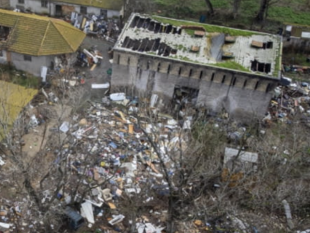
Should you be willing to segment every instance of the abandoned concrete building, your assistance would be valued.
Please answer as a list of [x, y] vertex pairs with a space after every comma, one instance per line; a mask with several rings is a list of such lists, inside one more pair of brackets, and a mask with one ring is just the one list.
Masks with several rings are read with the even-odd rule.
[[218, 112], [224, 109], [234, 117], [253, 116], [264, 116], [272, 95], [273, 89], [279, 80], [280, 76], [282, 42], [280, 37], [259, 32], [242, 30], [193, 22], [171, 19], [162, 17], [137, 14], [132, 14], [119, 37], [114, 47], [113, 64], [113, 71], [111, 83], [113, 90], [119, 90], [134, 91], [136, 95], [143, 93], [148, 95], [157, 94], [160, 99], [167, 103], [176, 98], [182, 101], [191, 101], [194, 105]]

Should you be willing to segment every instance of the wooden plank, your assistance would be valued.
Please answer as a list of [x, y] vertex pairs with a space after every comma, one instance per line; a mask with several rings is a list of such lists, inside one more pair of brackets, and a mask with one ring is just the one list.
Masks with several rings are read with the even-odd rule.
[[259, 48], [263, 48], [263, 42], [259, 42], [259, 41], [252, 40], [251, 45], [251, 46]]

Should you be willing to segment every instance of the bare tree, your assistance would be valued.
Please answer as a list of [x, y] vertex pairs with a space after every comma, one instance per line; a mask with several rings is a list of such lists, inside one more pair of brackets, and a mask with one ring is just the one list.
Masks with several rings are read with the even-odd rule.
[[275, 4], [281, 1], [282, 0], [261, 0], [260, 5], [259, 11], [257, 15], [256, 14], [256, 19], [258, 22], [262, 22], [266, 19], [268, 14], [268, 10], [270, 6]]
[[233, 15], [234, 19], [236, 19], [239, 13], [240, 5], [242, 0], [233, 0], [232, 5], [233, 3]]
[[213, 16], [214, 15], [214, 11], [213, 6], [210, 0], [205, 0], [205, 2], [209, 10], [210, 15]]

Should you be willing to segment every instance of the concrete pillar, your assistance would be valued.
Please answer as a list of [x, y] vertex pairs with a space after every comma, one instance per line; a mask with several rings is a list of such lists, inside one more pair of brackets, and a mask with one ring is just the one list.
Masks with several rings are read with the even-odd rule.
[[138, 66], [139, 56], [135, 55], [130, 55], [129, 54], [128, 59], [131, 59], [129, 61], [129, 65], [132, 67], [137, 67]]
[[153, 71], [156, 71], [157, 73], [159, 62], [160, 64], [160, 61], [156, 59], [155, 59], [151, 60], [151, 61], [149, 65], [149, 69]]
[[252, 78], [254, 79], [250, 78], [246, 80], [248, 81], [247, 82], [245, 88], [246, 89], [250, 89], [255, 90], [255, 88], [257, 84], [257, 82], [260, 80], [257, 78]]
[[189, 77], [189, 73], [190, 73], [191, 66], [182, 66], [182, 68], [180, 76], [183, 77]]
[[223, 76], [218, 73], [215, 73], [213, 78], [213, 82], [216, 83], [221, 83], [223, 78]]
[[233, 76], [230, 74], [226, 74], [225, 77], [224, 83], [222, 83], [228, 86], [230, 86], [232, 83]]
[[170, 64], [170, 62], [162, 61], [160, 65], [160, 67], [159, 72], [164, 73], [168, 73], [168, 68]]
[[120, 54], [119, 63], [121, 65], [127, 66], [128, 64], [128, 59], [129, 55], [127, 54], [126, 54], [122, 53], [124, 54]]
[[119, 64], [119, 60], [121, 55], [119, 54], [121, 53], [115, 52], [114, 51], [113, 58], [113, 64]]
[[170, 74], [178, 76], [179, 74], [180, 67], [182, 67], [180, 64], [176, 63], [175, 64], [171, 64], [170, 69], [170, 73], [169, 71]]
[[149, 69], [148, 68], [148, 65], [149, 59], [145, 58], [142, 57], [141, 59], [140, 57], [139, 64], [140, 69], [145, 70]]
[[192, 71], [191, 77], [189, 78], [196, 79], [200, 79], [200, 77], [202, 70], [197, 68], [196, 66]]
[[257, 88], [257, 90], [262, 92], [266, 92], [267, 88], [267, 87], [270, 82], [266, 80], [260, 80], [259, 84]]
[[242, 88], [244, 87], [244, 84], [247, 79], [246, 77], [240, 76], [235, 76], [234, 79], [235, 77], [234, 85], [232, 86]]

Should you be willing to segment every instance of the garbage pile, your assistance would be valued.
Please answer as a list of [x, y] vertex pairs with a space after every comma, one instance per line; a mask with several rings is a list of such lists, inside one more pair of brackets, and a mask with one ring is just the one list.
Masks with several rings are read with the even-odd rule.
[[95, 67], [100, 65], [103, 58], [101, 53], [94, 47], [93, 47], [88, 50], [86, 49], [81, 50], [83, 51], [78, 51], [77, 55], [77, 59], [75, 64], [76, 66], [85, 67], [90, 67], [91, 72]]
[[306, 82], [301, 82], [293, 83], [290, 79], [286, 78], [289, 82], [285, 85], [281, 85], [275, 88], [274, 92], [274, 96], [271, 101], [268, 112], [264, 118], [263, 122], [268, 125], [272, 123], [273, 121], [286, 123], [291, 124], [296, 116], [300, 116], [300, 121], [306, 125], [306, 126], [310, 127], [310, 85]]
[[[139, 102], [146, 101], [135, 97], [128, 97], [123, 93], [115, 93], [102, 99], [102, 103], [91, 103], [87, 109], [66, 119], [58, 127], [48, 128], [51, 134], [62, 141], [61, 145], [46, 145], [50, 154], [54, 154], [54, 164], [57, 170], [64, 162], [68, 176], [68, 185], [59, 191], [52, 208], [56, 212], [62, 210], [74, 219], [82, 219], [69, 226], [74, 230], [82, 226], [99, 229], [104, 232], [109, 230], [122, 231], [130, 227], [135, 229], [139, 232], [161, 232], [166, 221], [167, 211], [165, 204], [158, 206], [160, 199], [169, 196], [169, 188], [165, 176], [173, 177], [177, 165], [170, 160], [181, 144], [186, 149], [186, 138], [179, 133], [182, 128], [178, 121], [174, 120], [172, 116], [159, 113], [153, 106], [151, 115], [139, 113], [139, 118], [136, 114], [139, 109]], [[32, 112], [29, 131], [39, 132], [44, 124], [40, 124], [40, 114], [34, 113], [37, 108], [47, 106], [56, 108], [58, 100], [55, 92], [48, 92], [42, 89], [43, 101], [36, 106], [32, 106]], [[48, 203], [53, 197], [58, 180], [56, 172], [53, 177], [48, 177], [40, 195], [42, 206]], [[18, 204], [22, 215], [31, 217], [24, 227], [37, 229], [44, 224], [35, 220], [34, 211], [27, 207], [28, 199]], [[122, 204], [132, 198], [138, 199], [140, 203], [133, 204], [142, 208], [146, 206], [152, 210], [139, 214], [133, 217], [128, 214], [129, 209]], [[9, 218], [4, 221], [0, 221], [4, 228], [12, 229], [13, 223]], [[109, 84], [96, 85], [92, 88], [108, 88]], [[81, 203], [77, 209], [72, 207], [74, 202]], [[165, 163], [167, 175], [162, 168], [161, 163]], [[156, 145], [157, 151], [153, 148], [151, 140]], [[6, 208], [1, 214], [8, 213]], [[151, 117], [153, 123], [148, 123]], [[67, 211], [69, 205], [73, 208]], [[49, 138], [52, 144], [53, 139]], [[73, 191], [78, 187], [77, 192]]]
[[107, 18], [104, 14], [99, 15], [89, 14], [86, 15], [80, 14], [76, 12], [72, 12], [70, 20], [74, 27], [78, 28], [82, 30], [87, 34], [96, 36], [100, 38], [103, 38], [110, 42], [114, 43], [116, 40], [120, 31], [119, 27], [119, 23], [118, 19]]
[[[193, 116], [185, 113], [190, 112], [195, 115], [195, 111], [188, 111], [178, 108], [176, 112], [184, 120], [180, 121], [175, 120], [173, 116], [161, 113], [158, 107], [162, 102], [154, 94], [150, 100], [126, 96], [125, 93], [114, 93], [103, 98], [100, 103], [89, 102], [89, 107], [64, 121], [53, 131], [62, 141], [62, 148], [52, 151], [57, 159], [52, 163], [58, 166], [64, 161], [68, 175], [68, 185], [57, 193], [57, 206], [70, 206], [75, 202], [80, 203], [78, 209], [70, 210], [70, 215], [79, 216], [73, 219], [84, 219], [70, 226], [74, 230], [84, 226], [103, 232], [114, 231], [123, 233], [126, 229], [133, 228], [142, 233], [147, 232], [154, 233], [163, 231], [167, 218], [167, 207], [162, 200], [169, 196], [171, 191], [167, 179], [175, 176], [179, 168], [178, 158], [180, 147], [184, 150], [187, 146], [186, 130], [191, 129]], [[272, 99], [268, 115], [262, 120], [267, 124], [277, 121], [289, 123], [297, 112], [310, 118], [310, 100], [308, 87], [301, 83], [296, 85], [278, 86], [275, 91], [275, 97]], [[183, 232], [210, 232], [214, 229], [225, 227], [229, 232], [231, 224], [244, 229], [244, 224], [234, 217], [230, 216], [220, 220], [204, 221], [202, 217], [193, 220], [191, 230], [187, 229]], [[237, 144], [247, 134], [247, 129], [240, 124], [227, 130], [227, 137], [233, 144]], [[216, 128], [226, 124], [227, 114], [223, 112], [222, 116], [218, 115], [209, 121]], [[50, 187], [46, 187], [41, 202], [44, 203], [52, 198], [55, 186], [51, 183]], [[54, 103], [58, 102], [57, 96], [52, 92], [47, 93], [42, 89], [43, 94], [48, 101]], [[0, 226], [9, 229], [13, 226], [11, 221], [8, 217], [5, 221], [0, 221]], [[93, 84], [92, 89], [109, 89], [109, 83], [104, 84]], [[10, 211], [9, 207], [3, 208], [0, 202], [0, 216], [7, 216]], [[31, 118], [34, 122], [33, 127], [40, 126], [38, 114]], [[137, 207], [146, 209], [148, 211], [134, 212], [131, 208]], [[122, 205], [130, 199], [135, 200], [132, 206]], [[26, 207], [19, 207], [18, 211], [26, 211]], [[144, 111], [141, 106], [147, 106], [148, 111]], [[80, 182], [78, 189], [76, 189], [76, 182]], [[184, 104], [184, 108], [192, 104]], [[32, 220], [33, 224], [41, 224]]]
[[[177, 122], [170, 116], [160, 116], [155, 124], [151, 124], [144, 122], [138, 123], [139, 119], [128, 115], [121, 111], [116, 107], [105, 107], [113, 102], [122, 105], [125, 101], [127, 106], [130, 101], [132, 106], [140, 100], [136, 99], [126, 99], [122, 93], [112, 94], [110, 99], [106, 99], [104, 104], [94, 104], [87, 110], [87, 114], [83, 116], [75, 116], [71, 122], [63, 122], [59, 129], [62, 133], [67, 135], [68, 139], [75, 144], [78, 143], [88, 148], [88, 155], [82, 153], [77, 151], [71, 151], [68, 161], [68, 165], [72, 171], [85, 175], [84, 185], [94, 187], [88, 194], [81, 206], [81, 215], [86, 218], [91, 227], [97, 217], [102, 216], [106, 217], [106, 226], [123, 230], [122, 224], [123, 220], [129, 221], [123, 214], [119, 205], [120, 200], [124, 196], [131, 197], [135, 195], [139, 195], [141, 201], [141, 205], [152, 202], [156, 199], [156, 195], [164, 196], [169, 194], [168, 184], [164, 178], [164, 174], [159, 165], [163, 161], [169, 169], [169, 175], [173, 175], [174, 167], [166, 153], [176, 148], [175, 144], [180, 140], [177, 133], [180, 129]], [[150, 143], [149, 139], [145, 136], [144, 131], [149, 133], [156, 132], [163, 140], [160, 148], [161, 152], [161, 158], [158, 157]], [[137, 224], [138, 233], [143, 228], [156, 229], [148, 232], [155, 232], [157, 228], [150, 223]], [[96, 162], [91, 167], [84, 163], [86, 158], [89, 160], [94, 158]], [[163, 215], [158, 210], [154, 215]], [[107, 216], [103, 210], [109, 208]], [[62, 196], [66, 199], [67, 194], [65, 192]], [[101, 223], [105, 221], [100, 220]]]
[[[298, 73], [305, 74], [309, 74], [310, 72], [310, 67], [308, 66], [293, 65], [287, 64], [283, 64], [283, 68], [285, 72]], [[307, 62], [308, 60], [310, 58], [307, 58]]]

